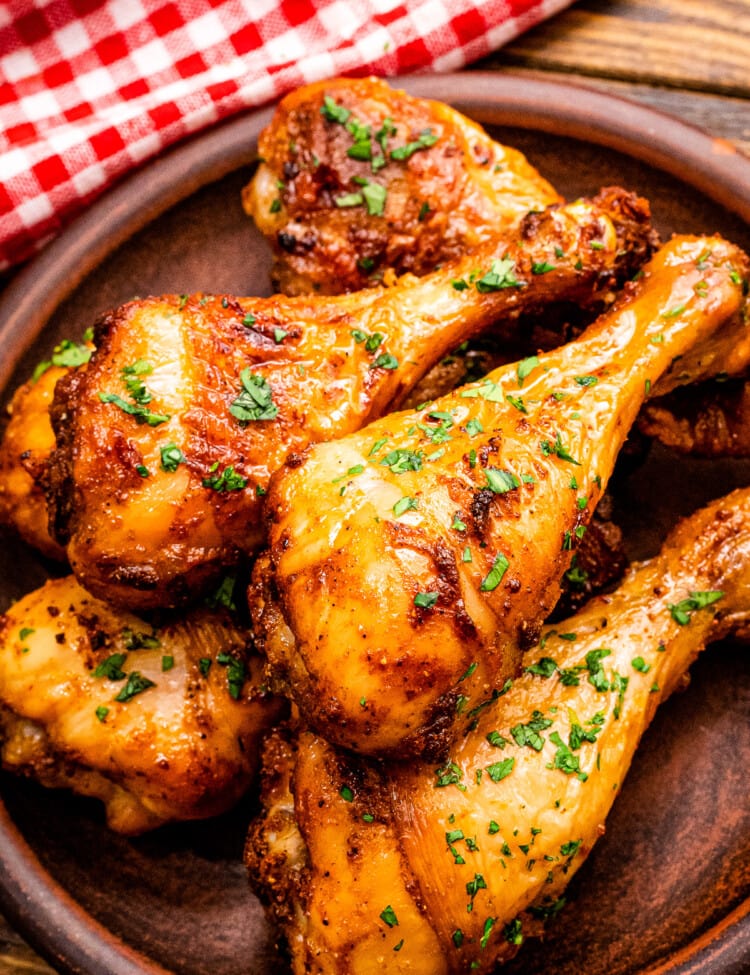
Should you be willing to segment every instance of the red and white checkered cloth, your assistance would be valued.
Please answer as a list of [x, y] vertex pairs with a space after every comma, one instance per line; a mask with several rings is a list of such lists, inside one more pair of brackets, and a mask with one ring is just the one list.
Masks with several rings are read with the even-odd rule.
[[418, 70], [453, 71], [489, 53], [572, 0], [0, 0], [0, 271], [26, 259], [116, 179], [175, 142], [237, 112], [263, 105], [299, 85], [336, 75], [374, 73], [385, 77]]

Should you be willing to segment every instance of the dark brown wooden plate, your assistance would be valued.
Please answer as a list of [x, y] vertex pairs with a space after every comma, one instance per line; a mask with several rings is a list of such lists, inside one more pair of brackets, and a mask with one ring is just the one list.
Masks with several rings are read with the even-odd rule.
[[[750, 969], [750, 811], [745, 768], [750, 758], [750, 660], [742, 648], [728, 644], [710, 648], [694, 668], [691, 688], [664, 705], [643, 742], [601, 842], [570, 888], [570, 906], [550, 925], [546, 941], [527, 945], [508, 971], [516, 975], [657, 975], [740, 975]], [[166, 828], [132, 842], [107, 832], [97, 805], [2, 776], [0, 782], [0, 906], [45, 957], [62, 971], [100, 975], [234, 975], [286, 970], [239, 862], [244, 834], [254, 803], [252, 796], [222, 820]], [[99, 313], [137, 294], [196, 291], [268, 293], [266, 246], [240, 208], [240, 189], [249, 177], [258, 134], [270, 116], [266, 111], [230, 122], [165, 155], [111, 191], [18, 276], [0, 301], [0, 385], [10, 391], [62, 336], [78, 337]], [[750, 249], [750, 163], [722, 142], [650, 110], [583, 88], [479, 72], [403, 80], [413, 93], [446, 100], [486, 125], [494, 136], [521, 149], [569, 197], [617, 182], [650, 197], [660, 232], [719, 232]], [[645, 466], [619, 484], [618, 505], [633, 556], [653, 550], [678, 515], [749, 480], [748, 463], [678, 461], [665, 451], [654, 450]], [[37, 585], [50, 569], [8, 534], [0, 539], [0, 607]]]

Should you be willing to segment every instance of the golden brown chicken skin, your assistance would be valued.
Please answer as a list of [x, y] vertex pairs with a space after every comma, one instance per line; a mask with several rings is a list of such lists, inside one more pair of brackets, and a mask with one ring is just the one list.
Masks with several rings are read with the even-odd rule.
[[714, 503], [679, 525], [655, 559], [633, 567], [614, 595], [597, 598], [575, 616], [547, 631], [526, 657], [523, 675], [464, 716], [465, 731], [441, 766], [424, 762], [375, 764], [338, 750], [310, 732], [289, 736], [275, 732], [266, 747], [263, 792], [264, 812], [251, 828], [245, 852], [250, 874], [287, 938], [295, 975], [336, 975], [490, 973], [537, 930], [601, 834], [641, 736], [660, 703], [673, 691], [702, 647], [746, 625], [750, 614], [750, 490], [744, 489]]
[[293, 696], [307, 724], [330, 741], [366, 753], [399, 753], [445, 748], [460, 701], [472, 708], [517, 671], [520, 651], [531, 643], [559, 596], [559, 584], [609, 478], [621, 445], [646, 396], [719, 371], [741, 371], [750, 356], [750, 339], [743, 318], [742, 278], [747, 275], [747, 257], [720, 238], [675, 238], [660, 250], [615, 306], [575, 341], [559, 350], [522, 360], [416, 410], [392, 415], [337, 441], [313, 446], [274, 475], [267, 499], [269, 550], [257, 560], [250, 596], [255, 625], [274, 686]]
[[260, 167], [243, 194], [245, 208], [268, 239], [274, 252], [273, 280], [280, 292], [331, 294], [359, 290], [392, 273], [425, 274], [496, 237], [502, 229], [518, 225], [523, 215], [561, 201], [559, 196], [519, 152], [494, 142], [480, 127], [443, 103], [416, 98], [375, 78], [330, 80], [302, 87], [284, 98], [259, 140]]
[[677, 390], [668, 396], [654, 400], [644, 408], [638, 422], [639, 429], [646, 435], [655, 439], [679, 453], [702, 457], [728, 457], [743, 458], [750, 457], [750, 384], [746, 380], [736, 379], [702, 385], [701, 390]]
[[57, 382], [71, 370], [85, 365], [93, 348], [88, 342], [78, 343], [65, 339], [54, 348], [50, 359], [39, 363], [32, 377], [15, 391], [8, 408], [9, 418], [0, 443], [0, 523], [12, 526], [24, 540], [50, 558], [61, 560], [65, 559], [64, 550], [50, 535], [44, 485], [49, 457], [55, 445], [55, 436], [50, 422], [49, 411]]
[[0, 619], [0, 758], [5, 769], [38, 779], [42, 784], [102, 799], [111, 829], [132, 835], [173, 820], [204, 818], [226, 810], [244, 793], [257, 771], [259, 739], [284, 712], [284, 704], [261, 690], [262, 666], [250, 650], [246, 633], [224, 609], [199, 608], [157, 627], [131, 614], [114, 610], [86, 593], [72, 576], [50, 581], [15, 604]]
[[52, 460], [50, 502], [54, 530], [83, 586], [102, 599], [141, 609], [183, 604], [202, 590], [221, 568], [262, 543], [261, 506], [271, 472], [310, 443], [346, 435], [401, 401], [428, 368], [464, 339], [499, 318], [511, 318], [563, 295], [580, 301], [609, 290], [613, 279], [639, 263], [650, 249], [651, 233], [647, 204], [622, 190], [610, 189], [593, 201], [580, 201], [529, 218], [518, 235], [421, 279], [407, 276], [392, 287], [338, 297], [243, 299], [209, 296], [151, 298], [126, 304], [103, 319], [96, 329], [96, 351], [87, 368], [58, 384], [52, 414], [58, 446]]

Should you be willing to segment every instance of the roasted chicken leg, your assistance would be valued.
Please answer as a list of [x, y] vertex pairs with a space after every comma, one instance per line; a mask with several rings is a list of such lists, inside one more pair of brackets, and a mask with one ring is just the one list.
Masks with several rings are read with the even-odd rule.
[[289, 294], [334, 294], [362, 289], [390, 275], [406, 272], [422, 275], [516, 226], [526, 214], [562, 201], [558, 195], [518, 151], [498, 144], [474, 123], [446, 105], [410, 96], [375, 78], [335, 79], [305, 86], [285, 96], [259, 140], [260, 167], [243, 194], [245, 208], [268, 239], [274, 252], [273, 280], [279, 291]]
[[673, 532], [659, 556], [632, 569], [614, 595], [595, 599], [573, 618], [547, 631], [525, 659], [525, 672], [499, 695], [478, 703], [463, 715], [465, 731], [441, 766], [424, 762], [376, 764], [343, 753], [308, 731], [288, 738], [276, 731], [266, 746], [262, 817], [252, 826], [245, 853], [250, 874], [287, 937], [295, 975], [330, 975], [490, 973], [540, 927], [539, 919], [556, 910], [558, 897], [601, 833], [641, 736], [660, 702], [673, 690], [705, 643], [732, 633], [750, 619], [750, 490], [742, 489], [689, 518]]
[[59, 382], [51, 414], [59, 445], [50, 463], [50, 508], [55, 537], [64, 545], [76, 576], [89, 591], [114, 603], [143, 609], [186, 603], [242, 551], [251, 552], [264, 540], [259, 511], [271, 472], [310, 443], [348, 434], [399, 402], [430, 366], [464, 339], [500, 317], [512, 317], [558, 296], [585, 299], [610, 287], [613, 278], [640, 264], [650, 247], [651, 232], [646, 203], [620, 190], [607, 190], [594, 202], [583, 201], [530, 216], [512, 237], [419, 280], [407, 276], [390, 289], [377, 288], [343, 297], [239, 299], [206, 296], [154, 298], [126, 304], [100, 321], [95, 333], [96, 350], [88, 366]]
[[743, 319], [743, 280], [749, 266], [741, 251], [718, 238], [676, 238], [662, 248], [617, 304], [577, 340], [558, 350], [503, 368], [420, 409], [389, 416], [352, 435], [292, 456], [272, 480], [267, 500], [269, 550], [256, 563], [250, 603], [274, 687], [293, 696], [306, 722], [326, 739], [364, 753], [399, 753], [446, 749], [457, 713], [486, 698], [516, 672], [521, 652], [532, 643], [559, 595], [559, 582], [610, 475], [620, 447], [644, 399], [651, 393], [722, 371], [744, 370], [750, 354], [750, 337]]
[[223, 609], [198, 608], [158, 628], [131, 614], [115, 611], [87, 594], [71, 576], [54, 580], [21, 599], [0, 618], [0, 756], [4, 768], [36, 778], [47, 786], [66, 788], [104, 801], [110, 828], [123, 833], [139, 833], [171, 820], [204, 818], [230, 808], [256, 775], [259, 739], [284, 714], [284, 703], [261, 690], [262, 668], [259, 658], [249, 650], [246, 631]]

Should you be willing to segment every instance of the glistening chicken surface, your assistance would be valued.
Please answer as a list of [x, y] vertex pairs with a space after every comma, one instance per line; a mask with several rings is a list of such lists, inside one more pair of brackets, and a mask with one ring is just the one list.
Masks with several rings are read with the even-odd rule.
[[51, 463], [51, 523], [79, 581], [96, 596], [139, 610], [187, 604], [243, 552], [254, 552], [265, 540], [260, 511], [270, 475], [288, 456], [298, 455], [308, 444], [346, 435], [400, 402], [423, 374], [461, 341], [500, 318], [509, 319], [563, 297], [584, 302], [609, 291], [616, 280], [641, 264], [653, 238], [647, 203], [620, 189], [609, 189], [595, 198], [528, 216], [518, 234], [500, 235], [485, 248], [419, 280], [407, 276], [392, 287], [338, 297], [243, 299], [213, 296], [175, 296], [130, 302], [105, 317], [95, 329], [96, 350], [87, 366], [58, 383], [51, 413], [58, 444]]
[[577, 340], [559, 350], [500, 369], [418, 410], [391, 415], [348, 437], [312, 448], [274, 475], [268, 495], [269, 551], [257, 561], [251, 598], [254, 620], [275, 686], [291, 696], [312, 728], [331, 741], [364, 753], [442, 752], [447, 745], [460, 700], [472, 707], [516, 672], [521, 656], [559, 596], [559, 582], [612, 471], [619, 450], [643, 401], [652, 393], [717, 373], [744, 370], [750, 355], [742, 281], [747, 273], [747, 257], [720, 238], [675, 238], [658, 252], [618, 302]]
[[249, 870], [287, 937], [295, 975], [366, 975], [383, 972], [441, 975], [473, 971], [489, 973], [515, 953], [525, 937], [538, 932], [541, 920], [561, 908], [560, 895], [601, 834], [641, 736], [659, 704], [670, 694], [706, 643], [746, 627], [750, 610], [750, 491], [743, 488], [683, 521], [654, 560], [633, 567], [614, 595], [596, 598], [575, 616], [548, 629], [525, 658], [523, 675], [464, 715], [463, 730], [445, 762], [368, 763], [334, 747], [309, 731], [272, 734], [266, 749], [262, 814], [251, 829], [245, 851]]

